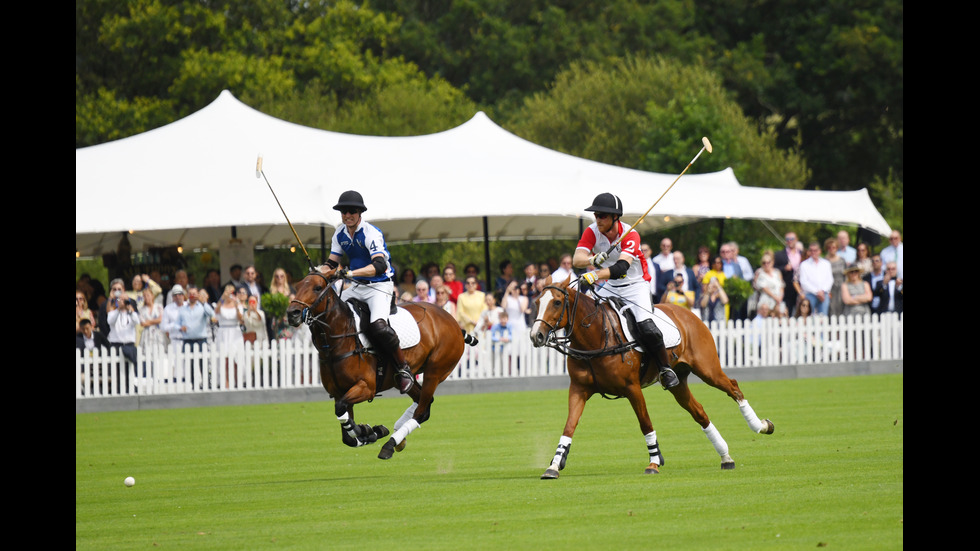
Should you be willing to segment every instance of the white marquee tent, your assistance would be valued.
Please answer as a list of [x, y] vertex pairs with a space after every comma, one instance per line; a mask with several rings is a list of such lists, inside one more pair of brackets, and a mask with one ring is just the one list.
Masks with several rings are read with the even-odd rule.
[[[328, 240], [340, 219], [332, 207], [343, 190], [356, 189], [363, 194], [368, 210], [364, 218], [381, 227], [390, 242], [473, 239], [491, 239], [567, 238], [580, 236], [579, 220], [595, 195], [606, 190], [620, 196], [628, 209], [623, 221], [634, 222], [678, 176], [627, 169], [586, 160], [538, 146], [504, 130], [482, 113], [456, 128], [435, 134], [409, 137], [358, 136], [315, 129], [283, 121], [250, 108], [225, 91], [210, 105], [186, 118], [136, 136], [76, 150], [76, 253], [85, 257], [113, 251], [126, 231], [134, 252], [178, 243], [188, 248], [223, 249], [233, 237], [256, 246], [273, 247], [296, 242], [270, 189], [256, 171], [256, 160], [261, 154], [265, 176], [309, 251], [319, 246], [323, 229]], [[818, 222], [860, 226], [886, 236], [891, 231], [865, 190], [850, 192], [783, 190], [741, 186], [730, 168], [713, 174], [686, 174], [647, 217], [640, 233], [655, 230], [669, 216], [671, 225], [702, 218], [737, 218]]]

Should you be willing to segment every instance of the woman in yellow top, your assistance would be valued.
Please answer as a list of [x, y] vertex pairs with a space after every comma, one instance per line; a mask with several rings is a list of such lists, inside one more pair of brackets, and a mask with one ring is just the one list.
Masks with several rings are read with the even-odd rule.
[[478, 283], [475, 277], [470, 276], [465, 279], [465, 291], [457, 297], [456, 306], [456, 318], [461, 328], [468, 333], [472, 333], [481, 316], [482, 312], [487, 308], [485, 293], [478, 290]]
[[[723, 262], [720, 256], [715, 256], [711, 262], [711, 268], [704, 276], [701, 281], [702, 287], [702, 298], [708, 293], [708, 285], [712, 279], [717, 279], [719, 286], [723, 289], [726, 278], [723, 269]], [[724, 306], [725, 312], [725, 320], [730, 319], [730, 306], [726, 299]]]

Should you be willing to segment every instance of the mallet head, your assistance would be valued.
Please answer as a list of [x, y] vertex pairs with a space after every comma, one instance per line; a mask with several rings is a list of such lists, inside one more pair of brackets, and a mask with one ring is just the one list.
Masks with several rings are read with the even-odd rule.
[[257, 178], [261, 177], [262, 173], [262, 166], [263, 158], [260, 153], [257, 159], [256, 168], [256, 178]]
[[712, 146], [710, 142], [707, 137], [703, 137], [702, 140], [705, 149], [708, 153], [712, 153]]

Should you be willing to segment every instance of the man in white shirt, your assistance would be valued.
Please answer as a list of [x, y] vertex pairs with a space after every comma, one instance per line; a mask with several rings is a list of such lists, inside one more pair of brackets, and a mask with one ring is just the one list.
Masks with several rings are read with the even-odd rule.
[[895, 262], [897, 269], [899, 278], [903, 279], [904, 246], [902, 242], [901, 235], [897, 230], [891, 232], [889, 240], [890, 245], [884, 248], [880, 253], [883, 265], [887, 266], [889, 262]]
[[575, 275], [572, 269], [572, 256], [566, 253], [561, 256], [559, 262], [559, 266], [551, 275], [552, 279], [552, 283], [560, 283], [565, 281], [570, 276], [574, 279]]
[[800, 263], [799, 270], [799, 283], [802, 294], [810, 301], [813, 313], [826, 316], [829, 312], [830, 294], [834, 281], [830, 262], [821, 257], [821, 248], [818, 242], [812, 242], [808, 248], [809, 257]]
[[[160, 326], [161, 330], [167, 334], [170, 340], [170, 346], [169, 353], [171, 358], [179, 358], [179, 354], [183, 349], [183, 333], [180, 328], [180, 312], [186, 308], [186, 296], [184, 288], [179, 284], [175, 284], [171, 290], [171, 300], [165, 307]], [[173, 381], [183, 380], [185, 376], [183, 362], [174, 362], [173, 370]]]
[[846, 266], [850, 266], [855, 263], [857, 255], [857, 250], [853, 247], [849, 245], [850, 239], [848, 232], [845, 230], [840, 230], [837, 237], [838, 243], [838, 254], [845, 260]]
[[126, 295], [123, 280], [115, 278], [110, 284], [110, 295], [107, 306], [107, 319], [110, 329], [108, 340], [112, 347], [120, 350], [124, 357], [131, 363], [136, 364], [136, 349], [135, 345], [136, 329], [140, 322], [139, 316], [134, 302]]
[[657, 263], [662, 273], [665, 273], [674, 269], [674, 260], [672, 248], [672, 242], [670, 238], [663, 238], [660, 244], [660, 253], [653, 258], [653, 261]]

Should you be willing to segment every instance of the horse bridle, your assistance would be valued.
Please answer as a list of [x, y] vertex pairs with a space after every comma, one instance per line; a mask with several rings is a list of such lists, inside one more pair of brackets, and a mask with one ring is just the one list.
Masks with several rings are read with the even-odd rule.
[[[305, 324], [311, 328], [311, 333], [315, 323], [321, 325], [325, 338], [337, 340], [349, 337], [355, 337], [359, 334], [355, 327], [353, 332], [336, 335], [331, 334], [329, 324], [323, 319], [327, 313], [327, 307], [321, 313], [315, 313], [315, 308], [325, 299], [326, 295], [330, 290], [332, 282], [330, 278], [318, 271], [311, 269], [310, 275], [315, 275], [321, 277], [324, 281], [324, 287], [313, 302], [309, 304], [295, 298], [291, 299], [291, 303], [297, 303], [304, 307], [302, 312], [301, 319]], [[357, 352], [359, 346], [355, 346], [355, 352], [335, 358], [335, 360], [344, 358]], [[330, 349], [330, 345], [327, 342], [321, 348], [326, 351]]]
[[[549, 328], [545, 345], [554, 349], [565, 355], [578, 359], [587, 360], [602, 356], [621, 354], [636, 347], [636, 343], [626, 343], [613, 347], [603, 348], [599, 350], [578, 350], [569, 346], [575, 326], [574, 319], [574, 313], [577, 309], [578, 296], [583, 291], [579, 291], [576, 295], [574, 305], [567, 289], [549, 285], [541, 290], [553, 289], [560, 292], [564, 296], [562, 311], [554, 325], [542, 320], [537, 320]], [[568, 320], [565, 325], [569, 332], [563, 337], [559, 338], [555, 333], [563, 324], [563, 320], [567, 314]], [[597, 309], [596, 315], [601, 315], [601, 309]]]

